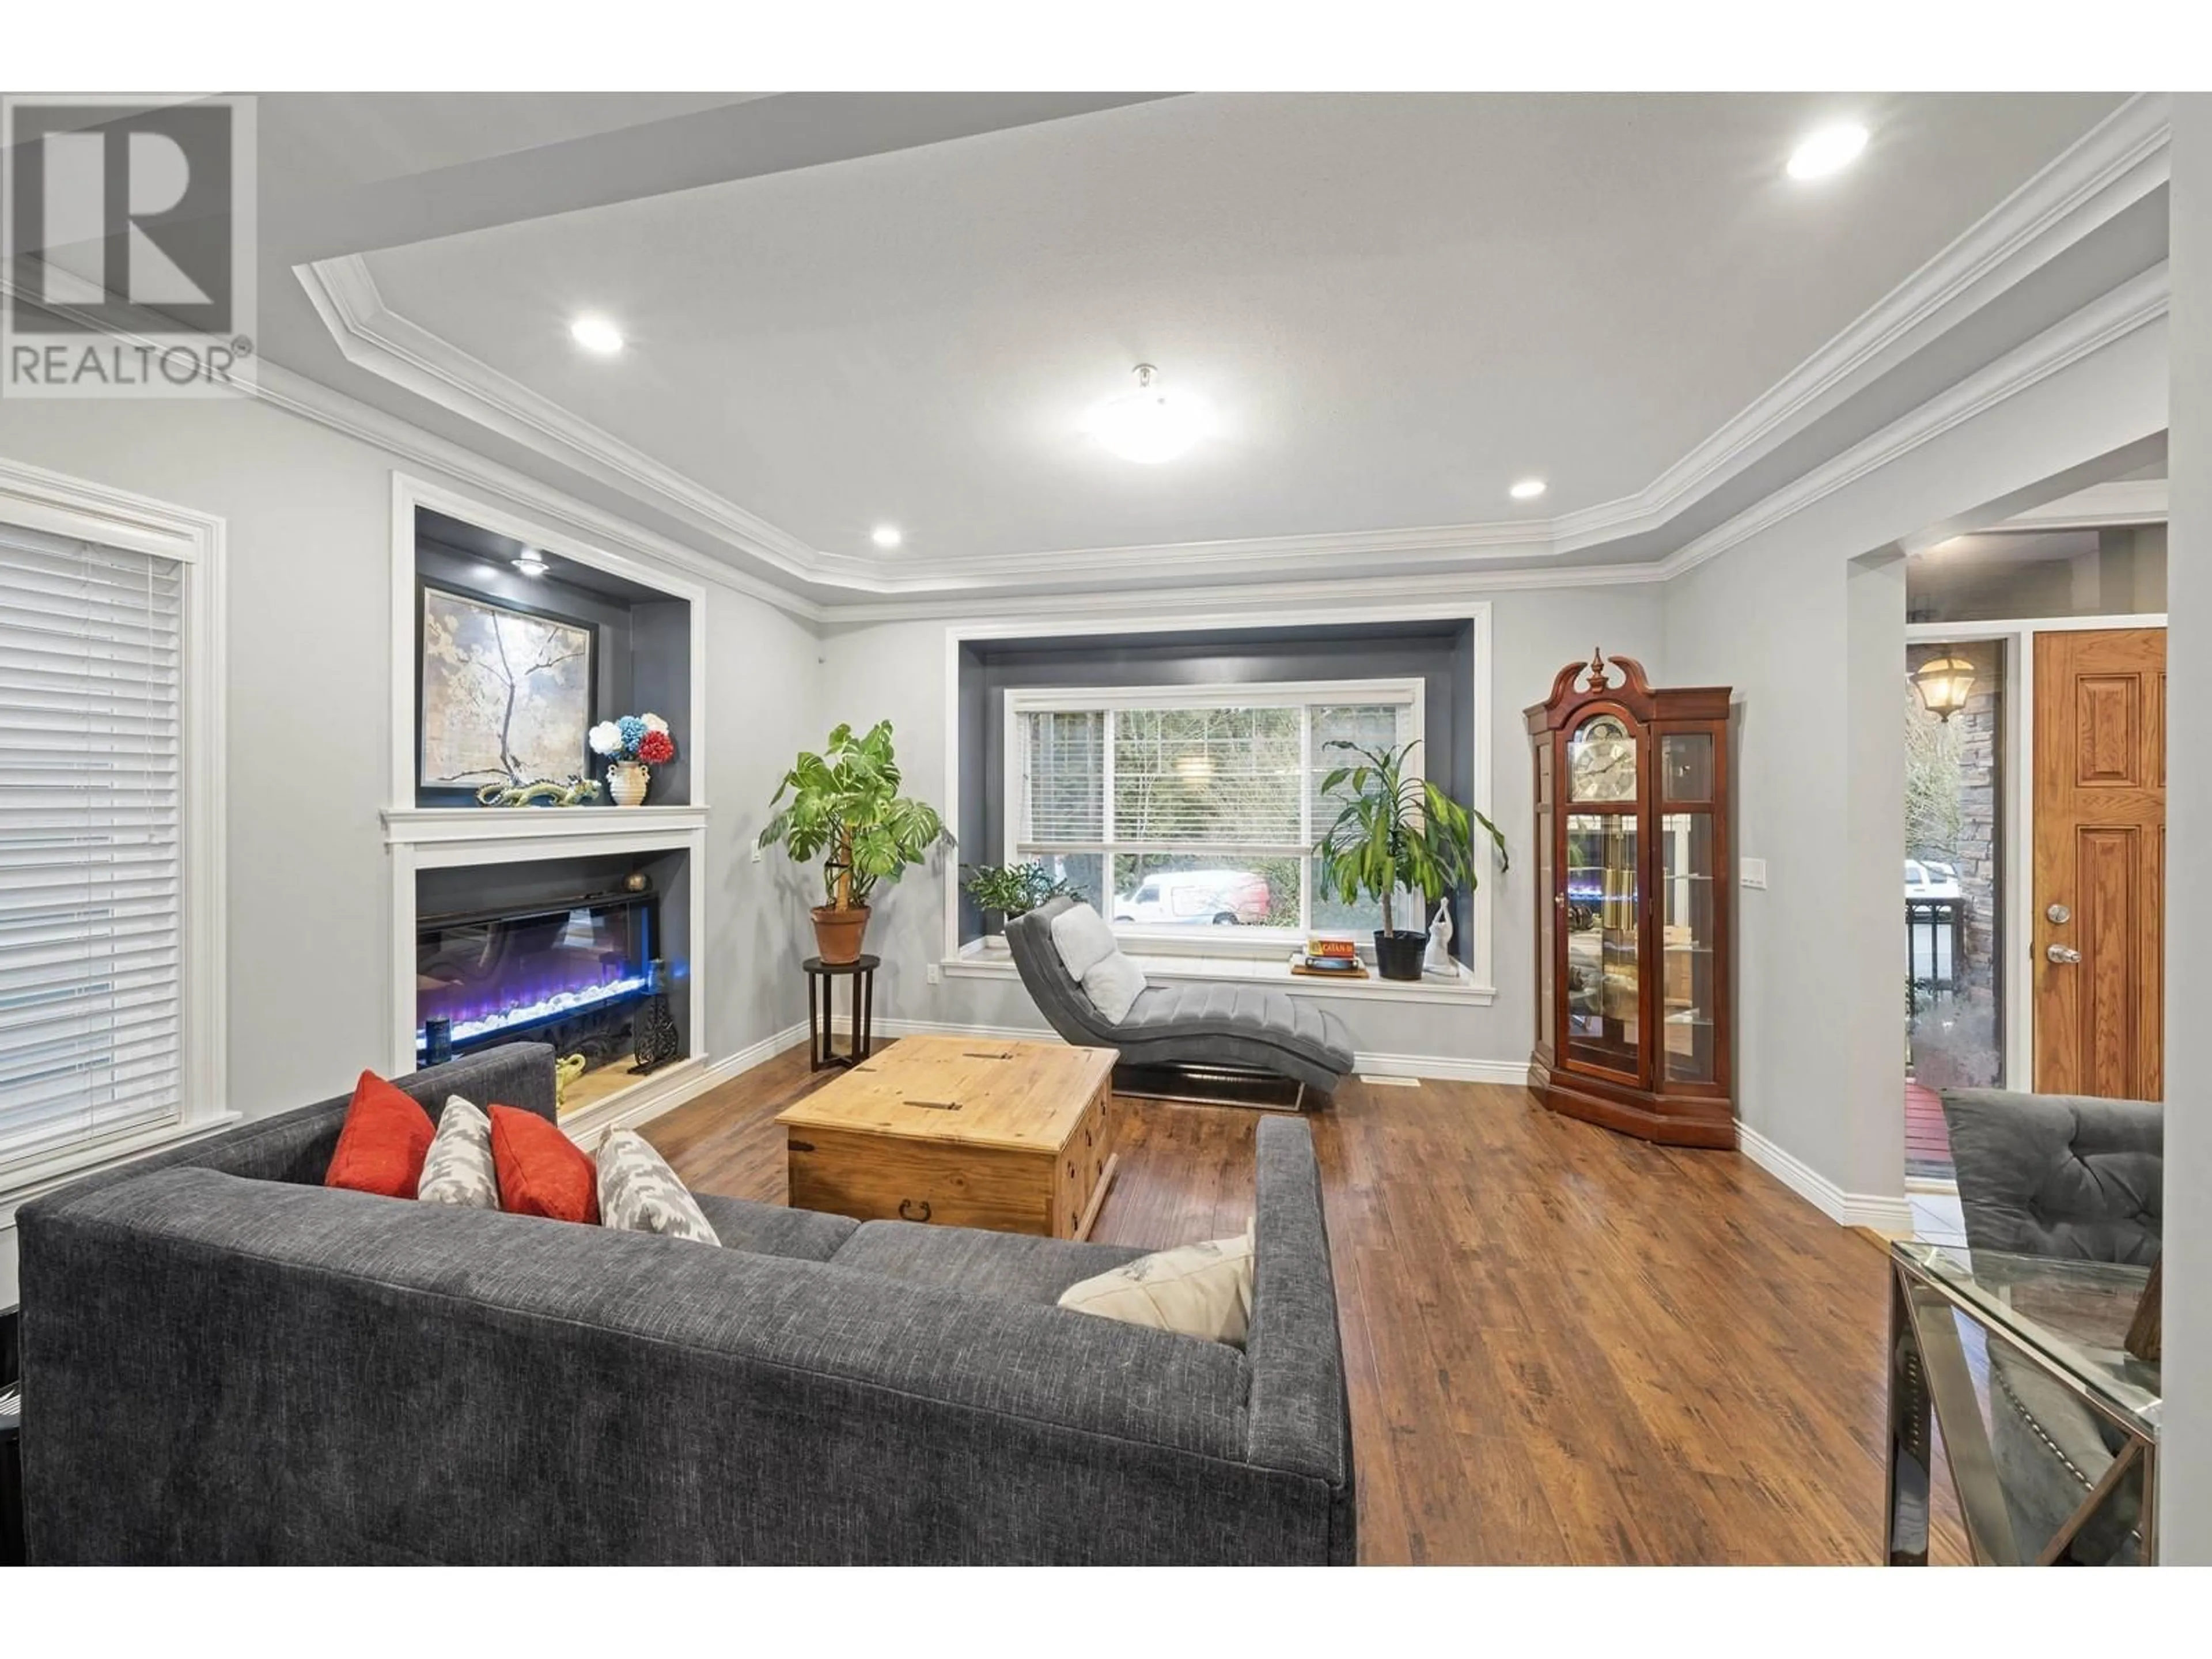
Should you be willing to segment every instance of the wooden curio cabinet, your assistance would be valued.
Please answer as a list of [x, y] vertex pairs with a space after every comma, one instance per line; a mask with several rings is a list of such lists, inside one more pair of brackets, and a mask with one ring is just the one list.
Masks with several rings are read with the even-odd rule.
[[1533, 748], [1538, 872], [1537, 1023], [1530, 1085], [1550, 1109], [1665, 1144], [1724, 1148], [1736, 1146], [1731, 1078], [1732, 951], [1729, 688], [1654, 690], [1633, 659], [1594, 657], [1561, 670], [1547, 702], [1525, 711]]

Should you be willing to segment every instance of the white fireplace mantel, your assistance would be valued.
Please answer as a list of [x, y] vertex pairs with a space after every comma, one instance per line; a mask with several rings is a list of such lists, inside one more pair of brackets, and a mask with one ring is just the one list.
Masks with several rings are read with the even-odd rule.
[[[463, 857], [442, 862], [470, 862], [507, 857], [548, 858], [576, 854], [648, 850], [687, 845], [689, 836], [703, 836], [709, 809], [690, 805], [615, 807], [586, 805], [572, 807], [483, 807], [392, 808], [382, 811], [386, 845], [428, 848], [454, 847], [470, 849]], [[517, 854], [488, 850], [525, 843], [531, 850]], [[551, 850], [543, 850], [543, 843], [555, 843]]]

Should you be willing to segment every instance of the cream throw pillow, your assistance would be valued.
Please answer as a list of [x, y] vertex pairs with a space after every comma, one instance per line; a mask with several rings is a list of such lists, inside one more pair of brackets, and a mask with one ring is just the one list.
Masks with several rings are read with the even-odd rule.
[[495, 1162], [491, 1148], [489, 1120], [483, 1111], [459, 1094], [448, 1096], [423, 1164], [416, 1195], [418, 1201], [496, 1211], [500, 1206]]
[[1109, 925], [1092, 906], [1080, 902], [1054, 917], [1048, 927], [1053, 943], [1069, 975], [1080, 982], [1097, 963], [1118, 953], [1119, 946]]
[[1139, 995], [1148, 987], [1146, 976], [1132, 959], [1118, 951], [1092, 965], [1081, 977], [1082, 990], [1109, 1024], [1118, 1025], [1125, 1020]]
[[1058, 1299], [1061, 1308], [1243, 1347], [1253, 1303], [1255, 1236], [1249, 1225], [1242, 1237], [1193, 1244], [1147, 1255], [1069, 1287]]
[[611, 1229], [652, 1233], [712, 1245], [721, 1242], [695, 1199], [659, 1153], [634, 1129], [615, 1129], [604, 1137], [595, 1158], [601, 1226]]

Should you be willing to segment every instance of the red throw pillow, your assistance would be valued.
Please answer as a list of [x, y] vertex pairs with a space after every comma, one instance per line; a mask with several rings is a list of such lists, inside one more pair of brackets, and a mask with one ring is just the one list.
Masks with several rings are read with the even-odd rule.
[[592, 1225], [599, 1222], [596, 1165], [555, 1123], [530, 1111], [494, 1104], [489, 1109], [491, 1145], [502, 1210]]
[[369, 1071], [360, 1075], [325, 1181], [325, 1185], [410, 1200], [415, 1198], [426, 1156], [434, 1135], [434, 1127], [426, 1110], [415, 1099]]

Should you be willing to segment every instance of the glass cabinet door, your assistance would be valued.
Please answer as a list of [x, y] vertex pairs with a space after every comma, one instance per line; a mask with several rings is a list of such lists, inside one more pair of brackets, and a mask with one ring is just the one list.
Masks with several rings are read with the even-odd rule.
[[1638, 820], [1634, 811], [1583, 811], [1567, 814], [1564, 917], [1566, 1058], [1613, 1072], [1638, 1076], [1641, 1055], [1641, 972], [1638, 920]]
[[1715, 836], [1713, 815], [1710, 810], [1664, 811], [1660, 817], [1662, 878], [1664, 893], [1660, 946], [1663, 962], [1660, 998], [1665, 1077], [1669, 1082], [1708, 1083], [1716, 1079]]

